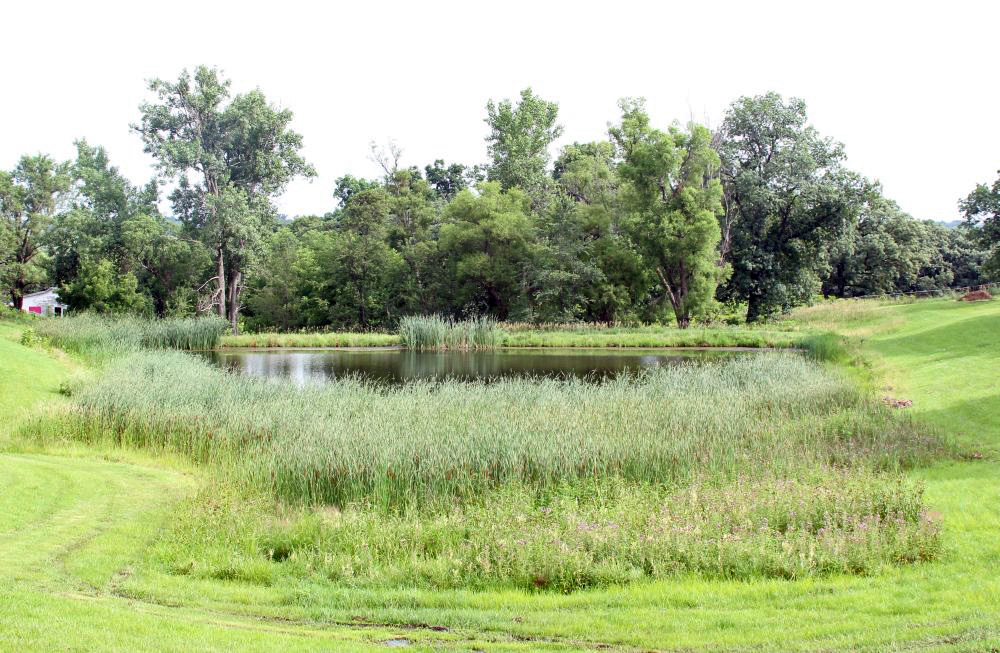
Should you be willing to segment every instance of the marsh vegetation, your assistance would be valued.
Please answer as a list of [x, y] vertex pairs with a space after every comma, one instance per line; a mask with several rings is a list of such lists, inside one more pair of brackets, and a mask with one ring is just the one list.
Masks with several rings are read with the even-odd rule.
[[[96, 445], [180, 454], [211, 471], [209, 488], [227, 508], [205, 510], [205, 495], [193, 503], [175, 538], [180, 544], [209, 528], [213, 541], [198, 554], [183, 544], [168, 546], [164, 563], [178, 573], [229, 574], [250, 580], [320, 569], [328, 578], [364, 585], [416, 584], [437, 587], [513, 586], [564, 590], [693, 572], [725, 577], [796, 577], [833, 572], [867, 572], [882, 565], [932, 559], [939, 549], [938, 528], [924, 513], [921, 487], [902, 478], [901, 471], [950, 453], [945, 443], [884, 406], [854, 382], [794, 352], [740, 357], [650, 370], [599, 381], [579, 379], [498, 379], [491, 382], [421, 381], [390, 387], [355, 376], [307, 387], [232, 375], [184, 352], [138, 350], [111, 361], [100, 376], [68, 388], [73, 404], [25, 423], [20, 435], [39, 442], [80, 441]], [[108, 350], [105, 341], [78, 338], [80, 352]]]

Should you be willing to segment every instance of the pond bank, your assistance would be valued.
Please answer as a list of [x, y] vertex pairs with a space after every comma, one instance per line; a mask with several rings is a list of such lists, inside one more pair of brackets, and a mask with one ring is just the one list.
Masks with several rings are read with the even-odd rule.
[[[695, 328], [684, 330], [668, 327], [642, 327], [631, 329], [610, 327], [575, 330], [529, 330], [505, 332], [500, 339], [500, 348], [650, 348], [715, 347], [758, 348], [794, 348], [807, 332], [795, 329], [732, 327]], [[402, 345], [399, 335], [386, 333], [265, 333], [222, 337], [221, 346], [225, 348], [274, 348], [331, 347], [389, 347]]]

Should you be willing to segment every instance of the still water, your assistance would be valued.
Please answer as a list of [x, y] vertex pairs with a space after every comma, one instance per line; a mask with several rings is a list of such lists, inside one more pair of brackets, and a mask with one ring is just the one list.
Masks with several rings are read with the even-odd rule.
[[677, 365], [747, 354], [741, 351], [710, 349], [637, 350], [580, 349], [541, 349], [474, 351], [419, 352], [388, 348], [349, 349], [312, 348], [308, 349], [224, 349], [205, 353], [213, 362], [231, 371], [257, 377], [290, 379], [300, 384], [319, 382], [350, 375], [359, 375], [390, 383], [401, 383], [423, 379], [449, 379], [467, 380], [533, 376], [563, 378], [571, 376], [598, 379], [610, 378], [623, 373], [669, 365]]

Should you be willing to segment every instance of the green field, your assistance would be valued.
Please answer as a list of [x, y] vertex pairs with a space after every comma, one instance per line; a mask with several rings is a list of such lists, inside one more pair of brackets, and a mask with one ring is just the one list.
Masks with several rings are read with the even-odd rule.
[[[273, 553], [288, 544], [273, 537], [327, 537], [320, 519], [351, 520], [352, 512], [276, 505], [265, 491], [248, 497], [236, 484], [214, 482], [183, 448], [143, 445], [140, 450], [94, 436], [88, 445], [70, 426], [64, 433], [37, 433], [23, 407], [53, 405], [57, 421], [66, 419], [61, 410], [81, 397], [62, 398], [56, 391], [81, 363], [16, 344], [20, 327], [5, 325], [0, 332], [0, 402], [7, 432], [18, 430], [0, 464], [0, 648], [26, 650], [384, 650], [386, 640], [406, 639], [411, 649], [504, 650], [989, 650], [1000, 646], [1000, 409], [996, 380], [1000, 362], [1000, 303], [921, 302], [895, 305], [847, 303], [805, 312], [788, 325], [788, 332], [832, 328], [849, 335], [868, 365], [845, 375], [852, 383], [875, 384], [878, 395], [915, 402], [906, 410], [917, 423], [955, 442], [955, 454], [929, 453], [941, 460], [928, 466], [915, 459], [904, 483], [922, 483], [929, 518], [942, 526], [935, 560], [910, 564], [878, 564], [862, 573], [818, 573], [791, 581], [756, 572], [736, 580], [713, 579], [693, 570], [661, 579], [604, 585], [567, 594], [508, 586], [476, 589], [442, 588], [433, 583], [359, 582], [349, 575], [336, 579], [317, 557], [277, 561]], [[271, 560], [255, 557], [263, 537], [271, 548]], [[558, 408], [560, 393], [546, 398]]]

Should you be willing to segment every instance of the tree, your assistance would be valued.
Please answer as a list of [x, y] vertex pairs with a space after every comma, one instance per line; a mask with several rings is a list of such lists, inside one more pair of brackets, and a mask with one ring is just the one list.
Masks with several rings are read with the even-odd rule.
[[7, 246], [0, 250], [0, 279], [8, 293], [15, 308], [21, 310], [24, 295], [31, 287], [40, 283], [46, 278], [45, 268], [39, 264], [39, 255], [44, 238], [59, 207], [60, 200], [70, 188], [69, 163], [56, 163], [47, 155], [23, 156], [12, 173], [0, 172], [0, 218], [3, 222], [3, 234], [0, 239], [7, 241]]
[[335, 232], [329, 235], [319, 256], [320, 265], [329, 276], [325, 288], [332, 316], [336, 322], [359, 325], [364, 328], [389, 325], [394, 319], [392, 294], [389, 290], [392, 281], [400, 276], [403, 265], [400, 255], [387, 244], [386, 239], [389, 223], [389, 197], [383, 188], [369, 188], [352, 196], [344, 208]]
[[486, 121], [490, 128], [490, 133], [487, 137], [488, 151], [491, 161], [487, 171], [487, 181], [498, 182], [504, 191], [517, 187], [527, 193], [536, 208], [545, 205], [552, 185], [546, 171], [550, 158], [549, 147], [562, 133], [562, 127], [557, 124], [558, 105], [535, 96], [529, 87], [521, 92], [521, 100], [515, 107], [510, 100], [503, 100], [499, 104], [488, 101]]
[[[77, 157], [70, 170], [73, 182], [68, 209], [56, 215], [44, 241], [49, 257], [49, 278], [55, 285], [66, 286], [75, 281], [85, 268], [92, 274], [103, 261], [112, 265], [116, 275], [123, 277], [130, 275], [136, 280], [136, 290], [157, 315], [186, 313], [194, 309], [193, 292], [197, 278], [207, 270], [207, 253], [201, 242], [182, 237], [177, 226], [161, 216], [157, 207], [157, 187], [154, 181], [137, 188], [112, 165], [105, 149], [80, 140], [77, 144]], [[87, 302], [78, 297], [75, 309]]]
[[623, 209], [620, 194], [621, 181], [618, 173], [614, 147], [608, 141], [566, 145], [555, 162], [553, 175], [560, 194], [539, 217], [540, 255], [534, 266], [533, 297], [539, 319], [548, 320], [620, 321], [636, 318], [636, 310], [647, 296], [652, 285], [645, 262], [622, 228]]
[[221, 79], [217, 70], [201, 66], [192, 77], [184, 70], [176, 81], [152, 80], [148, 86], [159, 102], [141, 104], [142, 123], [133, 127], [142, 137], [146, 151], [155, 157], [161, 177], [179, 182], [171, 197], [174, 209], [189, 232], [200, 237], [212, 250], [215, 258], [215, 274], [209, 281], [214, 287], [211, 304], [237, 331], [245, 273], [261, 252], [267, 231], [272, 228], [274, 211], [271, 201], [296, 176], [312, 176], [316, 173], [299, 154], [303, 138], [288, 127], [293, 113], [273, 107], [258, 89], [229, 99], [229, 81]]
[[436, 159], [433, 164], [425, 166], [425, 176], [427, 181], [440, 198], [449, 201], [457, 194], [471, 185], [483, 181], [483, 175], [477, 166], [469, 167], [457, 163], [447, 164], [441, 159]]
[[105, 258], [99, 261], [85, 261], [72, 281], [62, 287], [60, 291], [60, 298], [74, 310], [88, 310], [100, 313], [149, 313], [152, 308], [148, 298], [138, 291], [138, 280], [132, 272], [121, 274], [113, 263]]
[[621, 159], [619, 174], [626, 182], [624, 203], [629, 213], [628, 232], [655, 272], [673, 309], [679, 328], [688, 328], [692, 315], [696, 315], [712, 301], [717, 285], [727, 271], [718, 264], [718, 247], [721, 236], [718, 217], [722, 212], [722, 188], [718, 176], [720, 163], [717, 153], [711, 148], [711, 133], [702, 126], [691, 124], [686, 132], [674, 127], [666, 132], [652, 128], [642, 101], [625, 101], [621, 103], [623, 113], [621, 125], [611, 129], [610, 134]]
[[845, 227], [842, 238], [831, 245], [831, 275], [824, 281], [823, 294], [843, 297], [904, 292], [917, 284], [922, 269], [929, 264], [933, 256], [933, 245], [927, 241], [922, 225], [901, 210], [896, 203], [884, 197], [877, 186], [873, 186], [860, 209], [858, 219]]
[[739, 98], [729, 109], [719, 133], [725, 212], [721, 253], [732, 266], [732, 275], [719, 294], [724, 299], [748, 302], [747, 321], [752, 323], [767, 315], [806, 301], [820, 290], [820, 279], [826, 276], [829, 257], [825, 249], [853, 219], [862, 200], [862, 179], [843, 168], [844, 153], [842, 145], [820, 136], [807, 122], [805, 102], [792, 98], [786, 103], [776, 92], [760, 96]]
[[966, 226], [970, 229], [981, 246], [987, 250], [988, 256], [983, 269], [994, 278], [1000, 277], [1000, 175], [997, 180], [990, 186], [980, 184], [964, 199], [960, 201], [959, 206], [964, 215]]
[[440, 245], [444, 257], [451, 265], [450, 274], [454, 284], [457, 306], [466, 312], [487, 312], [500, 319], [507, 319], [515, 307], [525, 299], [527, 265], [532, 258], [535, 230], [529, 211], [529, 200], [523, 192], [515, 187], [504, 193], [499, 182], [487, 182], [478, 187], [478, 197], [468, 190], [460, 192], [445, 210], [445, 223], [441, 226]]
[[292, 230], [286, 227], [279, 230], [270, 237], [262, 265], [262, 274], [258, 275], [248, 289], [247, 306], [252, 314], [250, 319], [259, 326], [276, 327], [283, 331], [304, 325], [303, 313], [300, 306], [305, 289], [300, 286], [300, 244]]

